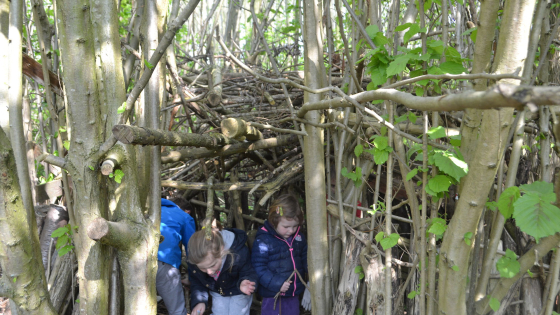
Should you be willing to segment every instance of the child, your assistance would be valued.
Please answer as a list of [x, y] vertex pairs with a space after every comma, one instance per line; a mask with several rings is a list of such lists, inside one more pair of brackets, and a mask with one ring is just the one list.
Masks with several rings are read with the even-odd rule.
[[250, 308], [252, 301], [252, 294], [256, 288], [257, 276], [251, 265], [250, 251], [246, 245], [247, 236], [244, 231], [236, 229], [217, 230], [213, 229], [210, 240], [206, 239], [206, 232], [202, 230], [193, 234], [188, 244], [188, 270], [191, 287], [191, 315], [202, 315], [206, 309], [208, 302], [208, 292], [212, 297], [212, 312], [216, 315], [249, 315]]
[[[261, 315], [299, 315], [299, 296], [306, 288], [296, 273], [288, 279], [296, 268], [303, 277], [307, 270], [307, 244], [304, 236], [300, 234], [300, 226], [303, 222], [303, 214], [295, 197], [291, 195], [281, 195], [270, 206], [268, 219], [258, 231], [253, 245], [252, 256], [252, 263], [257, 273], [259, 281], [259, 292], [263, 298], [261, 311]], [[275, 304], [275, 296], [279, 291], [281, 293]]]

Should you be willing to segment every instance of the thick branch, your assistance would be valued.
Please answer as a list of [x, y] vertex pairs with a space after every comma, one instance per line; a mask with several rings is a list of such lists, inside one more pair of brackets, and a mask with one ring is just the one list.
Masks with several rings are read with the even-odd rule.
[[117, 140], [125, 144], [142, 145], [158, 145], [181, 146], [192, 146], [199, 147], [216, 148], [231, 144], [237, 143], [237, 141], [228, 138], [220, 134], [216, 133], [208, 134], [204, 135], [180, 132], [165, 132], [160, 130], [138, 127], [127, 125], [115, 125], [112, 130], [114, 135]]
[[[425, 111], [454, 111], [463, 110], [467, 108], [488, 109], [500, 107], [510, 107], [518, 109], [522, 109], [525, 104], [530, 103], [537, 105], [552, 105], [560, 103], [560, 88], [556, 87], [546, 87], [516, 86], [508, 84], [499, 84], [484, 92], [474, 91], [468, 91], [463, 93], [431, 97], [424, 97], [414, 96], [408, 93], [402, 92], [392, 89], [382, 89], [360, 93], [349, 96], [349, 98], [360, 103], [368, 102], [376, 100], [390, 100], [404, 105], [410, 108]], [[307, 103], [303, 105], [298, 112], [298, 117], [303, 118], [308, 111], [315, 110], [320, 110], [339, 107], [348, 107], [353, 106], [349, 100], [339, 97], [320, 101]]]
[[91, 222], [87, 228], [87, 234], [89, 238], [95, 241], [99, 241], [104, 244], [123, 250], [126, 249], [134, 244], [133, 240], [137, 239], [139, 237], [138, 230], [134, 228], [127, 222], [112, 222], [102, 218], [97, 218]]
[[228, 118], [221, 121], [221, 131], [223, 135], [229, 138], [242, 139], [246, 138], [246, 139], [251, 141], [255, 141], [259, 140], [263, 138], [261, 132], [254, 127], [249, 125], [243, 120], [239, 118]]
[[262, 149], [264, 149], [287, 145], [297, 141], [297, 137], [293, 135], [288, 135], [286, 136], [279, 136], [275, 138], [271, 138], [258, 141], [251, 143], [246, 142], [223, 146], [223, 147], [215, 149], [197, 148], [190, 148], [178, 151], [172, 151], [161, 158], [163, 164], [193, 159], [206, 158], [219, 156], [223, 157], [230, 156], [234, 154], [247, 152]]
[[37, 159], [38, 162], [46, 162], [52, 165], [58, 166], [59, 167], [63, 169], [66, 169], [67, 164], [66, 166], [67, 161], [63, 158], [50, 154], [46, 153], [42, 153]]

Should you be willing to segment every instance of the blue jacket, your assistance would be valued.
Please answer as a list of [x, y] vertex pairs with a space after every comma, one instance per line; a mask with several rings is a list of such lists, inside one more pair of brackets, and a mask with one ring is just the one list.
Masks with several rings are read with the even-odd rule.
[[243, 280], [249, 280], [257, 284], [258, 279], [254, 270], [251, 264], [251, 254], [246, 244], [247, 239], [247, 235], [245, 231], [233, 228], [226, 230], [234, 233], [235, 237], [229, 249], [232, 255], [227, 255], [220, 274], [216, 280], [206, 273], [201, 271], [195, 264], [188, 263], [188, 272], [191, 288], [191, 307], [195, 306], [199, 303], [204, 303], [208, 306], [208, 291], [210, 290], [225, 296], [231, 296], [244, 294], [240, 289], [240, 285]]
[[180, 243], [183, 243], [186, 247], [190, 238], [195, 231], [195, 225], [194, 220], [191, 216], [180, 209], [177, 205], [170, 201], [162, 198], [161, 201], [161, 214], [160, 233], [164, 238], [163, 242], [159, 244], [158, 253], [158, 260], [171, 265], [178, 269], [181, 264], [181, 257], [182, 253]]
[[[279, 235], [267, 220], [264, 224], [257, 232], [252, 251], [252, 263], [259, 278], [259, 285], [258, 290], [262, 297], [274, 297], [280, 290], [283, 284], [290, 276], [293, 271], [297, 268], [303, 278], [308, 269], [307, 260], [307, 243], [299, 228], [289, 242]], [[286, 296], [295, 296], [305, 291], [305, 288], [296, 273], [291, 279], [292, 283], [288, 291], [283, 294]]]

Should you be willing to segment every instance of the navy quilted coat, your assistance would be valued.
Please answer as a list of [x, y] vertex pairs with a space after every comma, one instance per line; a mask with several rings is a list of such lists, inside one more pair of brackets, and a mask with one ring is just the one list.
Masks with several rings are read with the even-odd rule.
[[217, 280], [202, 271], [194, 264], [188, 263], [188, 272], [191, 285], [191, 307], [195, 306], [199, 303], [204, 303], [208, 306], [208, 290], [216, 292], [224, 296], [230, 296], [244, 294], [240, 289], [241, 282], [246, 279], [257, 283], [257, 277], [255, 272], [251, 265], [251, 255], [249, 249], [246, 245], [247, 235], [245, 231], [233, 228], [225, 230], [235, 233], [235, 238], [229, 250], [233, 255], [233, 266], [231, 262], [232, 255], [228, 255], [224, 263], [223, 268]]
[[[258, 231], [252, 249], [252, 264], [258, 276], [259, 282], [258, 292], [264, 297], [274, 297], [280, 290], [284, 282], [289, 278], [296, 267], [300, 274], [305, 277], [308, 269], [307, 260], [307, 243], [299, 228], [293, 236], [290, 242], [281, 237], [267, 220], [264, 224]], [[289, 290], [282, 295], [287, 296], [296, 296], [304, 292], [305, 287], [295, 273], [294, 275]]]

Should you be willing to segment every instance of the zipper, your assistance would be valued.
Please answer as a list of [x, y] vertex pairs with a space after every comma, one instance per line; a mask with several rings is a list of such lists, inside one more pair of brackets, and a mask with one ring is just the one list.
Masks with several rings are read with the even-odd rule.
[[[300, 228], [299, 226], [296, 232], [292, 238], [292, 240], [291, 244], [287, 242], [288, 241], [275, 235], [275, 237], [284, 242], [289, 246], [289, 249], [294, 270], [295, 272], [296, 268], [295, 261], [293, 255], [293, 248], [292, 246], [295, 239], [298, 235]], [[295, 274], [294, 289], [292, 296], [295, 296], [295, 293], [297, 289], [297, 274]]]

